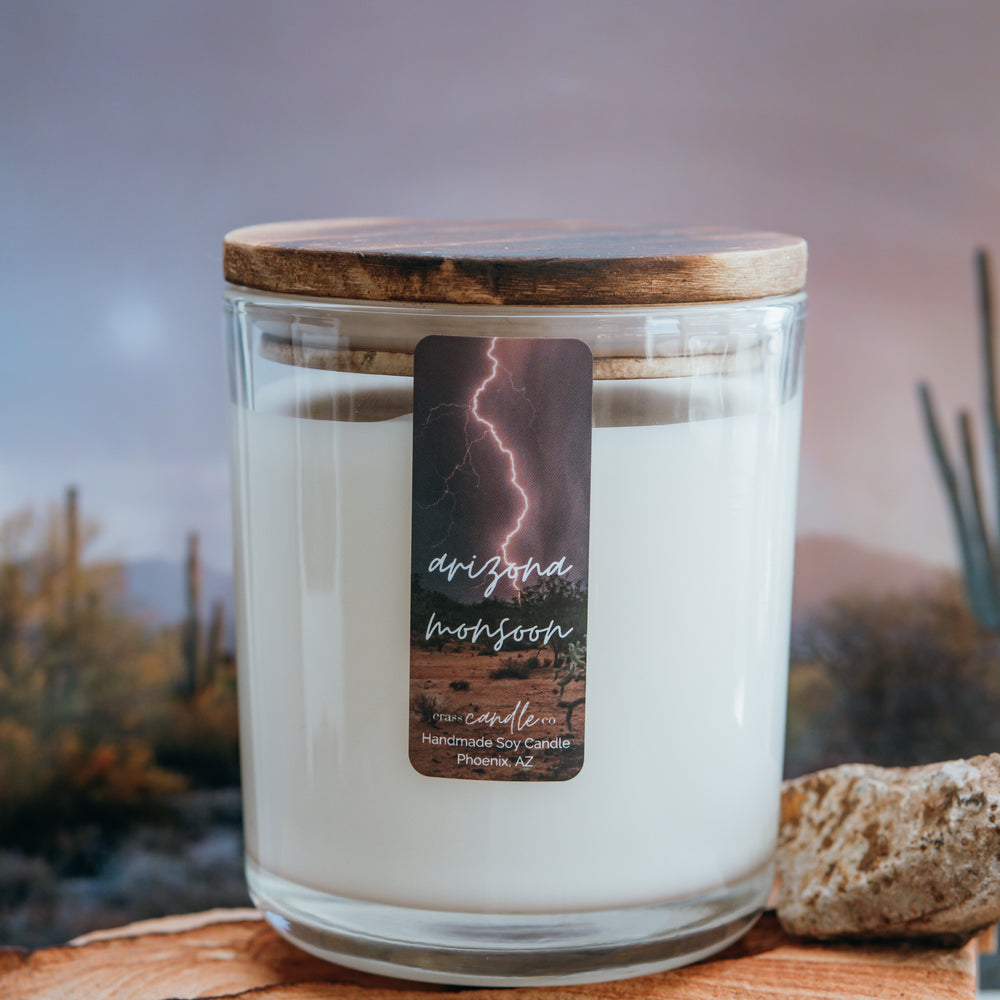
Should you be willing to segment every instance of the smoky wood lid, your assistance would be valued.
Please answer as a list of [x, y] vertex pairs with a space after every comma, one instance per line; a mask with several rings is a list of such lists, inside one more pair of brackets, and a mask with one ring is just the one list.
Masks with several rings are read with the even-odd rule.
[[238, 229], [225, 236], [224, 277], [233, 284], [276, 293], [365, 300], [507, 306], [639, 305], [742, 300], [795, 293], [804, 287], [807, 255], [804, 239], [780, 233], [735, 231], [713, 228], [612, 227], [578, 222], [434, 222], [400, 219], [334, 219], [265, 224]]

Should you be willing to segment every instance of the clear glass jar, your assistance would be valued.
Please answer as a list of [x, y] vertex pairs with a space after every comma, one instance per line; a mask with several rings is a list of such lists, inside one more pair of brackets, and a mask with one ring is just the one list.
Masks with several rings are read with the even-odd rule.
[[[314, 954], [367, 971], [439, 982], [503, 986], [596, 981], [670, 968], [714, 953], [744, 932], [761, 912], [772, 882], [782, 765], [801, 384], [802, 293], [736, 302], [645, 306], [491, 306], [342, 300], [230, 287], [225, 296], [231, 369], [239, 681], [248, 880], [253, 898], [282, 933]], [[415, 657], [434, 652], [411, 620], [417, 574], [410, 558], [414, 495], [413, 351], [427, 336], [473, 338], [492, 344], [516, 340], [583, 341], [593, 354], [585, 696], [573, 710], [551, 667], [571, 660], [537, 632], [531, 678], [500, 677], [497, 664], [524, 666], [526, 653], [489, 652], [477, 632], [450, 632], [447, 649], [467, 651], [464, 681], [429, 671], [413, 679]], [[531, 737], [505, 712], [530, 682], [532, 712], [549, 713], [547, 780], [514, 780], [493, 772], [500, 731], [522, 767]], [[491, 750], [471, 750], [467, 771], [433, 771], [461, 753], [463, 724], [495, 709]], [[561, 771], [557, 749], [576, 740], [583, 762]], [[413, 727], [424, 731], [431, 775], [413, 757]]]

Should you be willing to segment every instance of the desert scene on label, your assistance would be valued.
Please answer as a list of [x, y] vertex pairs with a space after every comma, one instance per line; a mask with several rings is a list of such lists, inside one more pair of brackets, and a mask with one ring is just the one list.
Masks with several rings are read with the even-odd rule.
[[409, 753], [414, 769], [428, 776], [477, 780], [567, 780], [583, 766], [586, 674], [592, 355], [581, 341], [434, 337], [423, 339], [415, 354]]

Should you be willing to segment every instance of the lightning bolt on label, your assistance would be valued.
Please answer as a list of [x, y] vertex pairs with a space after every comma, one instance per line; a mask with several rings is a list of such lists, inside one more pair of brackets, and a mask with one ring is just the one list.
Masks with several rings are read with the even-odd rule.
[[418, 772], [429, 776], [475, 780], [568, 780], [583, 766], [587, 651], [587, 611], [593, 358], [587, 345], [577, 340], [431, 336], [418, 343], [414, 360], [414, 409], [409, 726], [409, 759]]

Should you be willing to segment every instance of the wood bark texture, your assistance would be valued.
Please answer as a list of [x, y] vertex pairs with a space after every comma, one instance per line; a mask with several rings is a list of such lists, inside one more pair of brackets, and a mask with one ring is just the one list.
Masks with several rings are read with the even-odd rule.
[[381, 978], [322, 962], [289, 945], [251, 910], [221, 911], [159, 919], [90, 935], [68, 945], [31, 951], [0, 950], [0, 997], [22, 1000], [187, 1000], [191, 998], [237, 998], [251, 1000], [426, 1000], [429, 993], [475, 994], [475, 1000], [683, 1000], [837, 998], [907, 997], [911, 1000], [972, 1000], [975, 995], [975, 943], [960, 949], [933, 949], [916, 944], [836, 945], [797, 942], [786, 935], [769, 912], [745, 938], [715, 958], [690, 967], [636, 979], [601, 984], [510, 990], [460, 989]]

